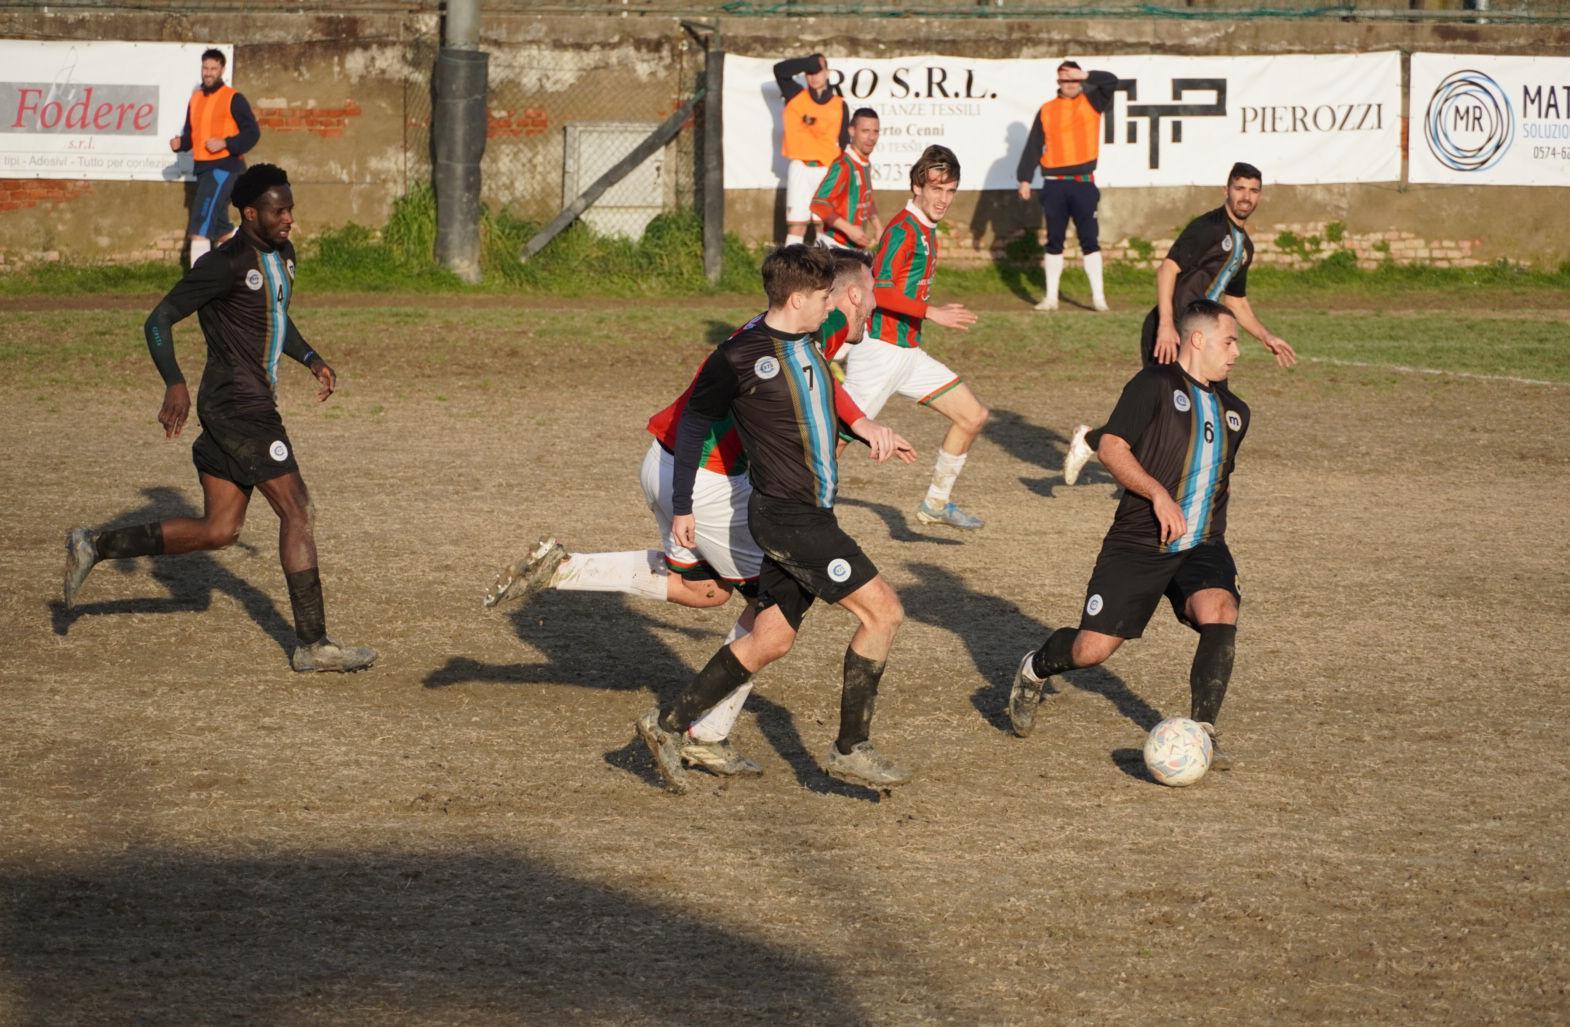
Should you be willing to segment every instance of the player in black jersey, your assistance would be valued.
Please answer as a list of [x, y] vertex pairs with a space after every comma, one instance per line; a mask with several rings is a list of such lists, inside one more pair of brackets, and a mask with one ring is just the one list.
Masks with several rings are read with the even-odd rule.
[[[1201, 298], [1226, 304], [1241, 328], [1256, 337], [1284, 368], [1296, 364], [1295, 351], [1287, 341], [1269, 331], [1254, 313], [1246, 294], [1247, 274], [1254, 255], [1254, 244], [1245, 229], [1247, 220], [1257, 207], [1262, 190], [1262, 173], [1252, 165], [1238, 161], [1229, 172], [1223, 205], [1194, 219], [1174, 243], [1157, 271], [1157, 305], [1148, 313], [1142, 327], [1141, 356], [1144, 366], [1174, 360], [1180, 343], [1174, 315]], [[1064, 460], [1065, 484], [1074, 484], [1082, 468], [1098, 450], [1101, 432], [1080, 424], [1073, 433]]]
[[[1180, 315], [1181, 344], [1176, 362], [1146, 366], [1126, 385], [1101, 439], [1099, 457], [1125, 491], [1093, 571], [1079, 628], [1059, 628], [1041, 648], [1025, 655], [1015, 676], [1008, 709], [1015, 734], [1029, 736], [1045, 680], [1051, 675], [1104, 663], [1126, 639], [1138, 638], [1164, 594], [1180, 620], [1200, 633], [1190, 677], [1192, 718], [1213, 731], [1233, 668], [1239, 600], [1235, 565], [1224, 539], [1230, 479], [1238, 449], [1249, 426], [1249, 407], [1222, 386], [1237, 356], [1238, 321], [1226, 306], [1204, 298], [1191, 302]], [[1218, 745], [1212, 766], [1230, 769]]]
[[903, 438], [866, 417], [829, 374], [828, 362], [811, 337], [828, 312], [835, 263], [826, 249], [798, 244], [779, 248], [764, 261], [762, 273], [770, 307], [716, 348], [695, 379], [678, 431], [673, 489], [673, 535], [679, 545], [695, 545], [692, 489], [704, 442], [715, 420], [732, 415], [748, 455], [753, 492], [748, 511], [750, 530], [764, 555], [759, 577], [758, 611], [751, 633], [721, 648], [673, 703], [650, 710], [636, 724], [668, 789], [686, 791], [680, 741], [690, 724], [757, 672], [790, 651], [807, 610], [817, 597], [843, 606], [861, 621], [845, 655], [840, 732], [828, 755], [826, 770], [837, 778], [884, 789], [907, 782], [911, 775], [876, 752], [869, 739], [875, 696], [903, 612], [897, 596], [856, 543], [839, 526], [832, 510], [837, 490], [836, 443], [840, 424], [868, 443], [876, 462], [893, 456], [909, 464], [917, 455]]
[[147, 345], [167, 388], [158, 417], [169, 439], [180, 435], [192, 403], [173, 351], [171, 326], [196, 311], [209, 351], [196, 405], [203, 430], [192, 450], [204, 496], [204, 515], [103, 530], [76, 528], [68, 534], [64, 590], [67, 608], [73, 604], [89, 572], [98, 561], [221, 549], [238, 539], [253, 488], [259, 488], [280, 519], [280, 557], [286, 577], [299, 644], [290, 656], [296, 671], [356, 671], [371, 666], [377, 655], [371, 648], [339, 646], [328, 638], [307, 491], [276, 407], [275, 394], [279, 356], [287, 355], [308, 367], [319, 383], [318, 400], [326, 400], [337, 386], [333, 369], [306, 344], [287, 314], [295, 271], [295, 253], [289, 240], [294, 202], [285, 172], [271, 164], [258, 164], [239, 176], [231, 196], [242, 217], [242, 227], [234, 236], [202, 257], [151, 313], [144, 327]]

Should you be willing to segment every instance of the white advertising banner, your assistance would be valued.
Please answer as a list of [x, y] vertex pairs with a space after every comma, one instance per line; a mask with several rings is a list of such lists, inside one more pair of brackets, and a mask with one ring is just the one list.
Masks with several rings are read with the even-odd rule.
[[[1258, 57], [1072, 56], [1084, 68], [1114, 72], [1120, 79], [1112, 107], [1104, 114], [1097, 182], [1103, 186], [1220, 185], [1235, 160], [1260, 166], [1267, 184], [1390, 181], [1400, 177], [1400, 57], [1391, 52], [1356, 55]], [[879, 112], [882, 133], [873, 161], [875, 187], [901, 192], [908, 187], [908, 169], [927, 144], [942, 143], [955, 151], [963, 165], [962, 190], [1017, 188], [1016, 166], [1041, 104], [1055, 95], [1058, 58], [994, 60], [949, 56], [917, 56], [893, 59], [829, 57], [830, 73], [852, 110], [865, 105]], [[726, 188], [771, 189], [783, 182], [786, 162], [780, 155], [783, 106], [770, 59], [726, 55], [724, 72], [724, 151]]]
[[1570, 58], [1413, 53], [1410, 60], [1410, 131], [1409, 181], [1422, 183], [1570, 186]]
[[[0, 178], [41, 178], [178, 180], [192, 178], [191, 155], [171, 152], [169, 138], [181, 134], [190, 93], [200, 84], [201, 55], [209, 44], [0, 40]], [[228, 60], [225, 79], [232, 82], [233, 46], [219, 45]]]

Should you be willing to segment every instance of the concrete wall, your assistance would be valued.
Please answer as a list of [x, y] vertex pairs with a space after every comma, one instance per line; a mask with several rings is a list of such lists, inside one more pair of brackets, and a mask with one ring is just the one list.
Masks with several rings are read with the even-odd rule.
[[[256, 108], [264, 136], [251, 158], [283, 164], [296, 182], [303, 238], [320, 225], [382, 224], [394, 199], [429, 179], [430, 71], [437, 47], [438, 17], [410, 5], [343, 3], [314, 13], [222, 12], [186, 14], [130, 9], [0, 9], [0, 35], [11, 38], [233, 41], [236, 83]], [[492, 55], [490, 122], [485, 170], [487, 202], [538, 220], [553, 215], [561, 199], [562, 126], [573, 120], [658, 122], [691, 94], [701, 72], [702, 52], [672, 16], [545, 15], [486, 10], [482, 43]], [[1570, 27], [1323, 20], [1174, 21], [1155, 19], [885, 19], [717, 18], [728, 51], [762, 57], [822, 51], [887, 56], [920, 52], [962, 53], [979, 57], [1051, 57], [1065, 52], [1261, 54], [1383, 50], [1570, 54]], [[1302, 252], [1279, 251], [1271, 242], [1280, 230], [1324, 238], [1334, 222], [1366, 263], [1384, 257], [1465, 264], [1504, 258], [1548, 265], [1570, 258], [1570, 209], [1563, 190], [1380, 185], [1274, 186], [1268, 183], [1255, 230], [1263, 261], [1301, 262]], [[0, 268], [36, 259], [171, 259], [180, 249], [187, 190], [170, 183], [0, 181]], [[1152, 244], [1156, 258], [1190, 216], [1220, 201], [1217, 188], [1103, 188], [1103, 244], [1113, 259], [1139, 259]], [[949, 217], [951, 259], [988, 259], [1003, 241], [1040, 228], [1039, 208], [1006, 192], [963, 193]], [[729, 193], [726, 226], [752, 242], [780, 236], [780, 196], [767, 190]], [[696, 193], [694, 133], [684, 132], [665, 156], [675, 202], [689, 204]], [[886, 216], [898, 200], [885, 195]]]

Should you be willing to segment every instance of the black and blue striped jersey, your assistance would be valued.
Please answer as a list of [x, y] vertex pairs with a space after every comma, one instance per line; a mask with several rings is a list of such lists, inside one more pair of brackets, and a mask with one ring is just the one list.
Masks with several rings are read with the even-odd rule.
[[1160, 544], [1160, 528], [1152, 502], [1129, 491], [1123, 495], [1107, 537], [1138, 546], [1159, 546], [1168, 552], [1183, 552], [1207, 540], [1224, 538], [1230, 479], [1239, 447], [1250, 423], [1249, 407], [1229, 389], [1199, 384], [1177, 362], [1147, 366], [1128, 382], [1103, 432], [1125, 439], [1142, 468], [1164, 488], [1181, 507], [1187, 527], [1185, 534], [1169, 543]]
[[755, 492], [778, 499], [793, 500], [822, 508], [833, 508], [837, 491], [836, 447], [841, 414], [840, 401], [827, 362], [811, 334], [789, 334], [769, 327], [761, 313], [714, 350], [694, 381], [677, 438], [673, 504], [675, 514], [691, 513], [691, 486], [699, 462], [704, 430], [713, 422], [732, 414], [747, 454], [749, 476]]
[[1182, 231], [1166, 256], [1181, 268], [1174, 288], [1172, 308], [1175, 316], [1195, 300], [1203, 298], [1220, 303], [1224, 294], [1240, 298], [1246, 296], [1247, 272], [1254, 254], [1254, 246], [1246, 231], [1229, 218], [1224, 205], [1197, 217]]

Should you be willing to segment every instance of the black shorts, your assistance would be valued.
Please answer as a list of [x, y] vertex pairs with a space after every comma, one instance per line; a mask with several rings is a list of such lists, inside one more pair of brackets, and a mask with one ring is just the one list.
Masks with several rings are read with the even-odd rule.
[[1207, 540], [1181, 553], [1167, 553], [1155, 547], [1132, 546], [1122, 541], [1109, 539], [1103, 544], [1087, 588], [1080, 629], [1130, 639], [1139, 638], [1163, 595], [1169, 598], [1178, 621], [1198, 630], [1183, 611], [1189, 597], [1205, 589], [1226, 589], [1241, 603], [1234, 560], [1223, 539]]
[[759, 610], [778, 605], [792, 628], [798, 630], [815, 597], [835, 604], [876, 577], [879, 572], [862, 550], [839, 526], [833, 511], [797, 501], [775, 499], [754, 491], [749, 502], [749, 524], [754, 537], [764, 555], [759, 576]]
[[195, 177], [195, 190], [188, 220], [187, 235], [204, 237], [215, 242], [232, 231], [233, 227], [227, 215], [234, 183], [240, 172], [221, 168], [213, 168], [199, 171]]
[[192, 459], [198, 471], [230, 482], [248, 492], [255, 484], [299, 471], [292, 446], [277, 411], [270, 411], [238, 416], [200, 416], [202, 432], [193, 446]]

